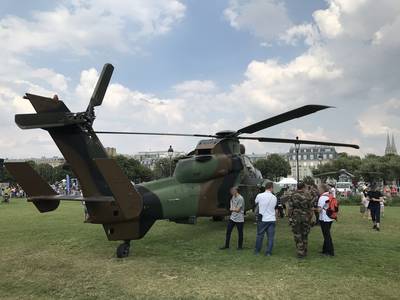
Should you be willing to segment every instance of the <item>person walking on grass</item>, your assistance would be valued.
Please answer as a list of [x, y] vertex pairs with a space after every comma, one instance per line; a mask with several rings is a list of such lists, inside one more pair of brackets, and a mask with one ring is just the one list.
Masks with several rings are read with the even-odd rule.
[[377, 189], [377, 185], [376, 184], [372, 184], [370, 190], [371, 191], [368, 191], [367, 195], [369, 199], [369, 207], [373, 224], [373, 229], [377, 230], [375, 231], [380, 231], [380, 217], [381, 217], [380, 213], [381, 207], [381, 203], [383, 200], [383, 194]]
[[230, 201], [230, 207], [231, 215], [227, 226], [225, 244], [220, 250], [229, 249], [230, 245], [230, 241], [232, 230], [236, 226], [238, 233], [238, 245], [237, 249], [242, 251], [243, 247], [243, 238], [244, 216], [244, 205], [245, 205], [243, 197], [238, 193], [238, 187], [232, 187], [230, 191], [232, 197]]
[[330, 230], [332, 225], [333, 219], [329, 218], [326, 212], [329, 206], [329, 199], [330, 199], [329, 195], [330, 187], [324, 183], [319, 186], [319, 190], [320, 196], [318, 202], [318, 206], [317, 210], [319, 211], [319, 221], [322, 233], [324, 240], [322, 249], [321, 254], [329, 256], [334, 256], [334, 248]]
[[277, 200], [276, 196], [272, 194], [273, 186], [273, 182], [267, 182], [265, 186], [265, 192], [258, 194], [254, 202], [259, 205], [259, 214], [257, 226], [257, 232], [255, 249], [255, 253], [257, 256], [260, 252], [262, 247], [264, 236], [266, 233], [268, 241], [267, 244], [267, 249], [265, 253], [266, 256], [271, 256], [274, 242], [277, 208]]

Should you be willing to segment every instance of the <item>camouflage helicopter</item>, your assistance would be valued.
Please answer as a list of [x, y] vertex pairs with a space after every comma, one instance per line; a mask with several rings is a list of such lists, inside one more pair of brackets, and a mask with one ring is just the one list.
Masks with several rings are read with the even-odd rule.
[[[180, 223], [189, 223], [196, 217], [221, 217], [229, 214], [230, 187], [239, 186], [246, 201], [245, 206], [247, 210], [252, 208], [259, 183], [263, 180], [261, 174], [251, 163], [245, 153], [245, 149], [239, 140], [257, 140], [261, 142], [269, 142], [328, 145], [360, 148], [356, 145], [305, 140], [242, 136], [242, 134], [251, 134], [269, 127], [328, 108], [321, 105], [307, 105], [256, 123], [235, 131], [221, 131], [213, 135], [196, 134], [95, 131], [92, 126], [95, 119], [94, 107], [101, 105], [114, 68], [111, 64], [106, 64], [103, 68], [86, 111], [73, 114], [61, 100], [26, 93], [24, 98], [29, 100], [36, 111], [34, 114], [16, 114], [15, 123], [22, 129], [40, 128], [46, 130], [50, 135], [79, 181], [82, 191], [82, 196], [59, 195], [34, 170], [27, 162], [6, 162], [5, 166], [25, 191], [28, 197], [28, 201], [32, 202], [41, 213], [49, 212], [57, 209], [61, 200], [84, 201], [89, 217], [85, 222], [102, 225], [109, 241], [120, 240], [124, 242], [118, 246], [116, 253], [119, 258], [128, 256], [130, 251], [130, 240], [142, 239], [156, 220], [167, 219]], [[203, 137], [195, 149], [185, 157], [179, 160], [172, 177], [140, 184], [133, 184], [123, 172], [114, 159], [108, 157], [96, 133], [101, 134], [135, 134]]]

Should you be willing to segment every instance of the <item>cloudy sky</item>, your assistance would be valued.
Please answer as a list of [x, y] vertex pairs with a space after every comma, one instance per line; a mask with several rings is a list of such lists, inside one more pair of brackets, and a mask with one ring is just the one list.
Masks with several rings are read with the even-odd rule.
[[[238, 129], [248, 124], [306, 104], [323, 104], [337, 107], [259, 132], [258, 136], [328, 140], [360, 144], [362, 150], [350, 152], [361, 156], [367, 153], [383, 154], [387, 132], [395, 133], [400, 148], [400, 3], [396, 0], [304, 0], [210, 0], [206, 1], [186, 0], [117, 0], [25, 1], [3, 0], [0, 9], [0, 157], [16, 158], [61, 155], [44, 130], [23, 131], [17, 128], [13, 120], [15, 113], [33, 112], [30, 104], [21, 98], [25, 92], [49, 96], [56, 94], [74, 111], [85, 110], [103, 63], [111, 62], [116, 68], [103, 105], [98, 110], [94, 128], [100, 130], [156, 131], [212, 134], [223, 129]], [[172, 144], [175, 150], [190, 151], [197, 142], [196, 138], [124, 136], [101, 136], [104, 146], [116, 146], [118, 152], [130, 154], [140, 151], [165, 150]], [[248, 152], [286, 152], [289, 145], [246, 142]]]

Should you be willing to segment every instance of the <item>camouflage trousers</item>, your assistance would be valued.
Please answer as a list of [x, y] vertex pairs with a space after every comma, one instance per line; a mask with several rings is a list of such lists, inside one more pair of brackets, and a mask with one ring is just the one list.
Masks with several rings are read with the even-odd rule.
[[294, 235], [294, 239], [297, 251], [297, 255], [303, 257], [307, 255], [308, 237], [308, 235], [310, 231], [310, 227], [311, 227], [309, 222], [296, 222], [296, 221], [292, 223], [292, 231]]

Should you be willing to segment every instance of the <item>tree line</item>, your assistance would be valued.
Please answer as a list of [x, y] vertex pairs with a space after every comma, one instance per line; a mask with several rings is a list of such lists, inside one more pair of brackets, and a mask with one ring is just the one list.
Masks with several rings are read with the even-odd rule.
[[[114, 158], [130, 180], [136, 183], [145, 182], [157, 179], [168, 177], [173, 173], [178, 159], [161, 158], [156, 161], [153, 170], [141, 164], [138, 160], [120, 155], [114, 157]], [[36, 163], [33, 161], [27, 161], [45, 181], [51, 184], [62, 181], [68, 175], [72, 178], [76, 177], [67, 164], [54, 167], [46, 163]], [[0, 182], [8, 182], [15, 183], [14, 179], [4, 167], [0, 172]]]
[[[378, 156], [373, 154], [369, 154], [362, 158], [344, 153], [339, 153], [338, 158], [325, 164], [321, 164], [317, 168], [313, 169], [313, 175], [316, 176], [323, 173], [336, 172], [343, 168], [355, 176], [354, 180], [357, 181], [363, 180], [369, 182], [384, 180], [385, 183], [393, 181], [398, 181], [400, 178], [400, 156], [391, 154], [383, 156]], [[119, 155], [115, 157], [118, 164], [130, 180], [136, 183], [144, 182], [167, 177], [174, 172], [178, 159], [161, 158], [156, 161], [153, 170], [143, 165], [136, 159]], [[290, 164], [285, 158], [278, 154], [271, 154], [265, 159], [257, 160], [253, 165], [262, 172], [263, 177], [274, 181], [278, 181], [280, 177], [287, 177], [291, 172]], [[66, 175], [76, 177], [67, 165], [62, 165], [54, 167], [48, 164], [41, 163], [39, 164], [32, 161], [29, 162], [38, 173], [41, 176], [48, 182], [52, 184], [66, 178]], [[0, 182], [15, 182], [12, 177], [5, 169], [0, 171]], [[323, 180], [329, 176], [322, 176]]]
[[[367, 182], [375, 182], [383, 180], [385, 184], [394, 181], [398, 181], [400, 178], [400, 156], [398, 155], [390, 154], [382, 156], [378, 156], [370, 153], [363, 158], [356, 156], [349, 155], [346, 153], [339, 153], [338, 158], [325, 164], [319, 166], [313, 170], [313, 175], [316, 176], [319, 174], [330, 172], [336, 172], [343, 168], [354, 175], [354, 180], [357, 181], [363, 180]], [[322, 178], [327, 178], [327, 176], [322, 176]]]

